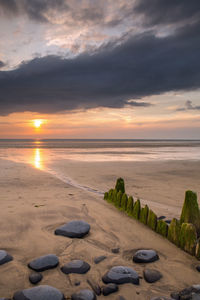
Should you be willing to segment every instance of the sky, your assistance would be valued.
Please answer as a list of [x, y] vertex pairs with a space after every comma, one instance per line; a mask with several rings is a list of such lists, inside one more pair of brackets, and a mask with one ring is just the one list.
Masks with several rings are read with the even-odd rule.
[[[77, 138], [180, 139], [200, 139], [200, 0], [47, 0], [0, 0], [0, 138]], [[41, 127], [37, 128], [33, 125], [36, 119], [42, 122]]]

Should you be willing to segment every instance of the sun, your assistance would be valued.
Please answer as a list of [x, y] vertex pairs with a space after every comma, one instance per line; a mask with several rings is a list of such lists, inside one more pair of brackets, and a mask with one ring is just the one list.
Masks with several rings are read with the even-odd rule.
[[36, 119], [34, 120], [33, 121], [34, 127], [36, 128], [40, 128], [43, 122], [42, 120]]

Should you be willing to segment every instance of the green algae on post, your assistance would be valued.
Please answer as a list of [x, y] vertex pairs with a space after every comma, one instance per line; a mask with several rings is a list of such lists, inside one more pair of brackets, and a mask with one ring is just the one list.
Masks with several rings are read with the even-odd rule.
[[104, 200], [108, 200], [108, 192], [105, 192], [104, 195]]
[[198, 239], [196, 245], [195, 251], [195, 255], [198, 260], [200, 260], [200, 239]]
[[126, 211], [127, 209], [127, 204], [128, 198], [126, 193], [125, 192], [122, 196], [121, 201], [121, 206], [122, 210]]
[[132, 196], [130, 196], [128, 197], [127, 206], [127, 210], [126, 211], [129, 216], [132, 216], [133, 212], [134, 200]]
[[133, 209], [132, 215], [135, 219], [139, 219], [140, 215], [141, 206], [140, 202], [140, 198], [139, 200], [138, 198], [133, 207]]
[[149, 210], [149, 208], [146, 204], [145, 207], [142, 208], [140, 212], [140, 219], [139, 217], [140, 222], [141, 222], [146, 225], [147, 223], [148, 216]]
[[161, 220], [158, 220], [157, 223], [156, 232], [160, 234], [164, 237], [167, 237], [168, 231], [168, 225], [165, 221]]
[[169, 226], [168, 231], [168, 237], [167, 235], [168, 240], [175, 244], [175, 245], [179, 247], [179, 238], [181, 226], [180, 228], [180, 222], [175, 218], [173, 218]]
[[151, 210], [149, 210], [147, 222], [147, 226], [151, 228], [151, 229], [155, 231], [156, 230], [157, 222], [157, 215]]
[[198, 204], [197, 199], [197, 194], [192, 191], [188, 190], [185, 194], [185, 199], [184, 204], [182, 210], [180, 221], [181, 225], [183, 223], [191, 223], [195, 226], [198, 236], [200, 236], [200, 213]]
[[119, 208], [121, 207], [121, 205], [122, 195], [123, 195], [121, 191], [120, 190], [117, 194], [115, 205]]
[[181, 227], [179, 240], [180, 242], [180, 248], [181, 248], [192, 255], [195, 255], [195, 249], [196, 245], [197, 237], [196, 229], [194, 225], [190, 223], [182, 223]]
[[108, 193], [108, 197], [107, 201], [109, 202], [113, 202], [113, 191], [115, 190], [111, 189], [110, 189]]
[[117, 191], [117, 192], [122, 191], [120, 192], [125, 193], [125, 187], [124, 180], [122, 178], [118, 178], [116, 183], [115, 188]]
[[118, 193], [116, 189], [114, 189], [113, 191], [112, 198], [112, 202], [115, 204], [113, 205], [117, 205], [117, 195]]

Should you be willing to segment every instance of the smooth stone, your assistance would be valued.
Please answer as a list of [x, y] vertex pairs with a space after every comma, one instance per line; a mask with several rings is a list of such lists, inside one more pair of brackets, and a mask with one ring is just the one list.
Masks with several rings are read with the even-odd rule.
[[81, 260], [74, 260], [67, 263], [62, 267], [61, 266], [61, 271], [66, 274], [75, 273], [79, 274], [83, 274], [89, 271], [90, 269], [90, 265], [88, 263]]
[[171, 298], [172, 298], [176, 300], [179, 300], [179, 293], [173, 292], [170, 294]]
[[139, 284], [139, 277], [136, 271], [129, 267], [121, 266], [114, 266], [116, 267], [112, 267], [102, 278], [103, 282], [107, 284], [110, 283], [122, 284], [127, 283]]
[[85, 236], [90, 230], [90, 226], [87, 222], [80, 220], [73, 220], [75, 221], [71, 221], [60, 227], [55, 230], [55, 234], [58, 235], [64, 236], [72, 238], [81, 238]]
[[162, 278], [162, 274], [158, 271], [153, 269], [145, 269], [143, 273], [145, 280], [149, 283], [153, 283], [157, 281]]
[[166, 218], [166, 216], [162, 216], [158, 217], [158, 220], [162, 220]]
[[193, 285], [184, 289], [179, 292], [175, 292], [171, 293], [171, 297], [174, 299], [179, 300], [200, 300], [200, 285], [198, 284], [194, 285]]
[[159, 257], [155, 250], [139, 250], [134, 254], [133, 259], [133, 261], [137, 263], [148, 263], [153, 262], [159, 259]]
[[0, 265], [4, 265], [3, 264], [13, 260], [13, 257], [10, 255], [4, 250], [0, 250]]
[[6, 298], [0, 298], [0, 300], [10, 300], [12, 299]]
[[173, 300], [173, 299], [162, 296], [158, 296], [160, 297], [156, 297], [149, 299], [152, 300]]
[[200, 265], [198, 265], [197, 267], [196, 265], [196, 269], [199, 273], [200, 271]]
[[32, 284], [36, 284], [41, 281], [43, 277], [42, 274], [38, 273], [33, 273], [29, 275], [29, 280]]
[[117, 284], [111, 283], [107, 284], [107, 285], [102, 287], [102, 292], [104, 296], [106, 296], [110, 294], [118, 291], [118, 287]]
[[52, 254], [47, 254], [49, 255], [42, 256], [32, 261], [28, 264], [28, 267], [38, 272], [44, 271], [50, 269], [57, 267], [59, 263], [58, 257], [56, 255]]
[[171, 223], [171, 220], [165, 220], [166, 223], [169, 224]]
[[64, 295], [57, 289], [53, 287], [46, 285], [43, 285], [36, 287], [20, 291], [15, 293], [13, 297], [13, 300], [54, 300], [64, 300]]
[[115, 248], [111, 249], [112, 253], [116, 253], [115, 254], [119, 253], [120, 249], [121, 248]]
[[96, 296], [94, 292], [88, 289], [83, 289], [85, 290], [81, 290], [80, 292], [72, 294], [71, 299], [72, 300], [96, 300]]
[[194, 293], [193, 292], [192, 297], [191, 299], [194, 300], [200, 300], [200, 295], [195, 293]]
[[104, 256], [100, 256], [95, 258], [94, 259], [94, 263], [96, 264], [98, 264], [108, 257]]
[[101, 296], [101, 289], [99, 285], [92, 280], [92, 281], [89, 279], [87, 279], [87, 282], [95, 293], [95, 294], [99, 296], [100, 294]]
[[194, 284], [196, 285], [192, 285], [192, 287], [191, 287], [193, 292], [198, 293], [200, 293], [200, 284]]

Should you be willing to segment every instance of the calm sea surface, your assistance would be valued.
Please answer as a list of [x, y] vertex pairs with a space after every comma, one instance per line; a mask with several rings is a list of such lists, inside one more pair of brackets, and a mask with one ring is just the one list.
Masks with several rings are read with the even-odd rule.
[[61, 159], [81, 161], [141, 161], [164, 160], [200, 160], [200, 140], [59, 140], [54, 139], [48, 140], [16, 140], [0, 140], [0, 159], [7, 159], [27, 163], [33, 163], [34, 157], [41, 158], [42, 163], [53, 160], [59, 160]]
[[154, 161], [179, 160], [191, 160], [195, 161], [200, 160], [200, 140], [59, 140], [53, 140], [0, 140], [0, 159], [8, 160], [16, 162], [29, 164], [36, 168], [50, 173], [65, 182], [82, 189], [101, 194], [103, 193], [90, 187], [81, 186], [78, 182], [73, 180], [58, 167], [61, 162], [63, 166], [67, 161], [98, 162], [109, 162]]

